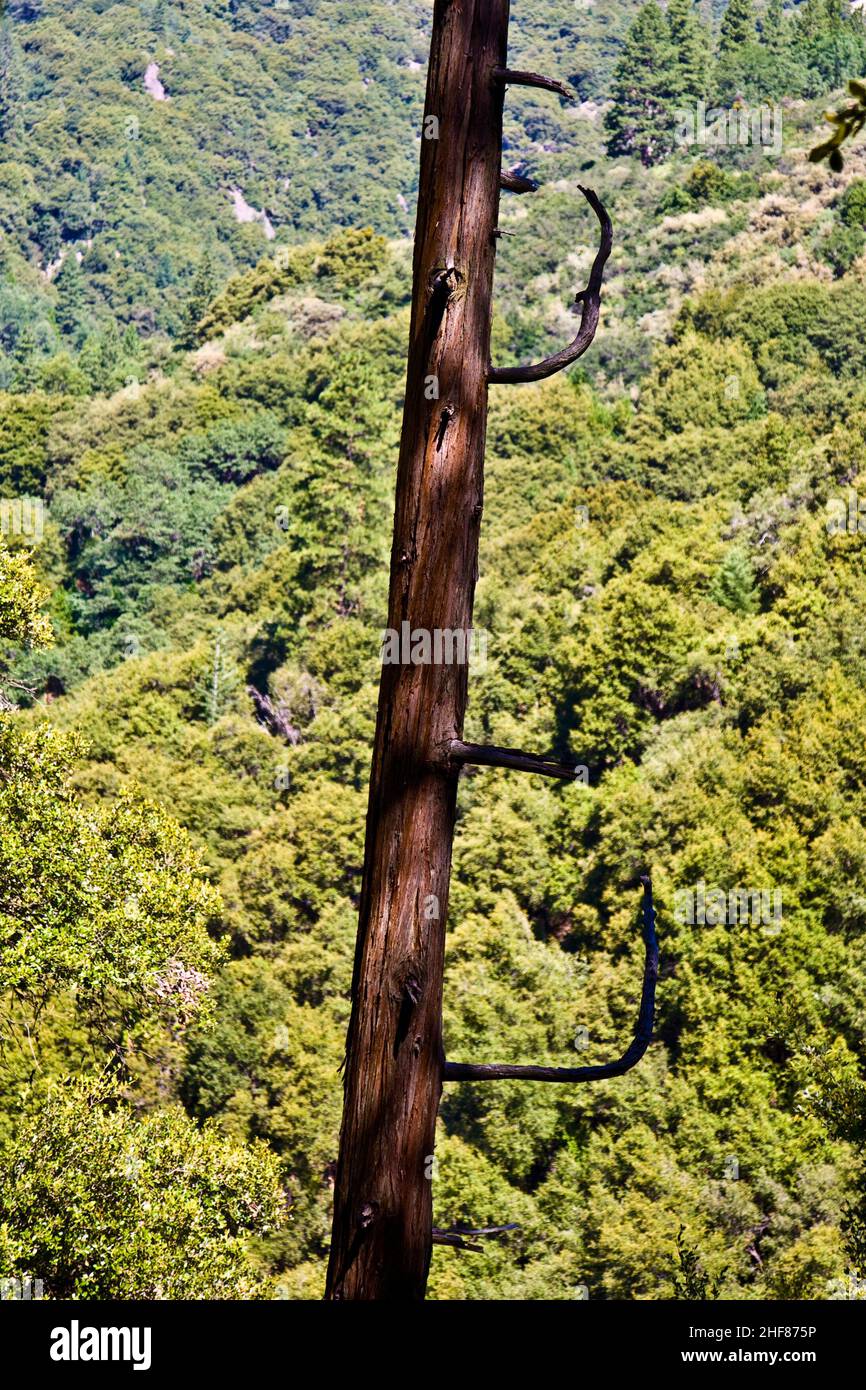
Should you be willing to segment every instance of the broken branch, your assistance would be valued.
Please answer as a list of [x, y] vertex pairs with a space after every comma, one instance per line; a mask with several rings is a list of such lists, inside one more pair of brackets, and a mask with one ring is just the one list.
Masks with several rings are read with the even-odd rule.
[[539, 186], [535, 180], [516, 174], [510, 171], [500, 171], [500, 188], [516, 193], [528, 193], [537, 191]]
[[480, 1253], [483, 1252], [483, 1246], [470, 1243], [454, 1233], [445, 1232], [434, 1228], [432, 1232], [432, 1243], [471, 1251]]
[[563, 83], [555, 79], [548, 78], [534, 72], [496, 67], [493, 71], [494, 79], [507, 84], [540, 88], [554, 92], [569, 101], [574, 101], [574, 93]]
[[448, 1231], [434, 1228], [432, 1234], [432, 1240], [434, 1244], [440, 1244], [476, 1252], [483, 1252], [483, 1247], [469, 1242], [465, 1237], [484, 1238], [497, 1238], [501, 1235], [511, 1231], [520, 1229], [516, 1222], [500, 1226], [476, 1229], [452, 1229]]
[[589, 203], [599, 220], [601, 231], [599, 248], [595, 257], [587, 286], [575, 296], [574, 307], [581, 306], [581, 321], [577, 335], [568, 346], [538, 363], [504, 368], [490, 367], [488, 380], [492, 383], [518, 383], [536, 381], [554, 374], [578, 359], [592, 343], [598, 323], [600, 311], [600, 297], [604, 267], [612, 247], [612, 228], [609, 215], [593, 190], [579, 185], [581, 192]]
[[496, 766], [569, 780], [575, 780], [579, 769], [517, 750], [506, 749], [492, 745], [469, 744], [455, 739], [450, 745], [450, 757], [453, 762], [486, 766]]

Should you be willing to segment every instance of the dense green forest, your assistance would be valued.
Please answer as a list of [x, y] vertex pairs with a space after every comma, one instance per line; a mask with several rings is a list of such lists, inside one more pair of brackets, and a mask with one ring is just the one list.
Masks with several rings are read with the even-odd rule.
[[[0, 40], [0, 958], [0, 1273], [38, 1276], [52, 1297], [320, 1298], [330, 1214], [408, 328], [413, 204], [429, 13], [426, 3], [7, 0]], [[447, 1052], [457, 1059], [609, 1061], [630, 1037], [642, 974], [634, 875], [652, 866], [663, 960], [655, 1041], [637, 1070], [594, 1086], [446, 1085], [432, 1179], [436, 1225], [518, 1226], [478, 1254], [435, 1248], [430, 1290], [435, 1299], [845, 1298], [866, 1278], [866, 952], [864, 538], [866, 458], [866, 153], [854, 142], [840, 174], [806, 160], [832, 92], [866, 69], [863, 20], [827, 2], [703, 7], [514, 0], [511, 61], [570, 80], [579, 100], [510, 91], [507, 158], [543, 184], [533, 197], [503, 198], [494, 331], [497, 363], [543, 354], [574, 335], [568, 306], [593, 257], [595, 229], [576, 184], [590, 181], [610, 208], [615, 234], [597, 340], [577, 370], [545, 385], [492, 389], [476, 626], [487, 634], [486, 660], [472, 670], [467, 738], [553, 754], [586, 765], [588, 780], [563, 787], [478, 769], [462, 779], [445, 987]], [[778, 104], [783, 146], [686, 144], [669, 135], [676, 111], [698, 101]], [[781, 911], [738, 921], [738, 894], [767, 895]], [[629, 115], [639, 82], [650, 139]]]

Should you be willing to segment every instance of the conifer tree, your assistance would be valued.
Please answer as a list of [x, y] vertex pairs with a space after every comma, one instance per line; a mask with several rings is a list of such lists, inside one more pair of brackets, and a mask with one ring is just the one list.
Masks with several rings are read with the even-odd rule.
[[715, 601], [734, 612], [747, 613], [755, 612], [758, 607], [758, 596], [755, 587], [753, 568], [747, 554], [739, 549], [732, 549], [725, 557], [716, 575], [712, 589], [711, 596]]
[[70, 336], [79, 344], [85, 333], [85, 286], [84, 277], [75, 252], [67, 252], [54, 282], [57, 292], [57, 300], [55, 310], [55, 320], [58, 328], [62, 334]]
[[829, 87], [841, 87], [847, 77], [861, 76], [866, 66], [866, 29], [861, 11], [840, 5], [839, 0], [806, 0], [798, 9], [794, 23], [794, 39], [803, 62], [811, 72], [812, 82], [807, 86], [806, 95], [812, 95]]
[[795, 23], [784, 16], [783, 0], [769, 0], [759, 22], [760, 35], [757, 50], [752, 45], [747, 51], [752, 78], [752, 93], [762, 100], [775, 99], [788, 95], [803, 94], [809, 91], [814, 79], [810, 80], [805, 53], [796, 41]]
[[607, 150], [610, 155], [636, 154], [646, 167], [664, 158], [673, 149], [675, 134], [675, 105], [679, 83], [678, 65], [668, 22], [655, 0], [648, 0], [636, 17], [627, 35], [622, 55], [613, 78], [613, 103], [605, 117], [605, 128], [608, 134]]
[[[761, 103], [792, 91], [802, 90], [805, 74], [802, 65], [793, 59], [787, 41], [788, 29], [782, 17], [781, 3], [771, 0], [772, 12], [765, 16], [759, 33], [753, 0], [731, 0], [721, 22], [713, 82], [713, 99], [724, 106], [743, 98]], [[774, 47], [770, 48], [767, 39], [768, 34], [772, 35]]]
[[198, 342], [197, 328], [214, 296], [216, 285], [216, 281], [213, 264], [210, 254], [206, 253], [196, 273], [188, 300], [184, 309], [178, 340], [180, 346], [187, 349], [195, 347]]
[[756, 40], [756, 17], [751, 0], [731, 0], [722, 19], [719, 32], [719, 58], [726, 58]]
[[19, 111], [21, 95], [21, 72], [12, 32], [11, 25], [8, 20], [0, 20], [0, 141], [9, 142], [15, 134], [19, 119]]
[[680, 99], [698, 99], [706, 94], [708, 70], [708, 60], [711, 49], [710, 35], [702, 21], [692, 0], [669, 0], [667, 18], [675, 60], [673, 97]]
[[799, 40], [805, 41], [822, 38], [834, 25], [834, 21], [841, 17], [838, 5], [829, 0], [806, 0], [798, 9], [795, 20]]

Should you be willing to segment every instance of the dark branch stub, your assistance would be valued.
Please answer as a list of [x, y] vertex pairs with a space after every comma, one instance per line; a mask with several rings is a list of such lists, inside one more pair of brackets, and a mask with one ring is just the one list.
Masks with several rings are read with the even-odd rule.
[[571, 102], [575, 99], [573, 91], [559, 80], [546, 77], [531, 71], [521, 70], [514, 70], [506, 68], [496, 67], [493, 72], [494, 79], [505, 84], [539, 88], [554, 92]]
[[480, 1253], [484, 1247], [470, 1242], [467, 1238], [498, 1239], [501, 1235], [521, 1229], [517, 1223], [511, 1223], [501, 1226], [471, 1229], [453, 1227], [447, 1231], [434, 1227], [432, 1234], [432, 1244], [439, 1244]]
[[482, 1254], [484, 1247], [468, 1241], [458, 1234], [451, 1232], [447, 1232], [434, 1228], [431, 1235], [432, 1245], [442, 1245], [457, 1249], [465, 1250]]
[[581, 321], [577, 335], [568, 346], [538, 363], [502, 368], [490, 367], [488, 379], [491, 384], [520, 383], [536, 381], [552, 375], [566, 367], [583, 355], [593, 341], [599, 320], [601, 291], [604, 267], [610, 254], [612, 243], [612, 227], [608, 213], [593, 190], [579, 185], [582, 193], [598, 218], [601, 230], [599, 249], [596, 254], [586, 288], [576, 295], [574, 305], [581, 308]]
[[507, 749], [491, 745], [481, 745], [465, 743], [455, 739], [450, 746], [450, 761], [463, 765], [470, 764], [482, 766], [500, 767], [567, 780], [575, 780], [581, 769], [516, 750]]
[[639, 1062], [648, 1048], [654, 1023], [655, 991], [658, 974], [659, 960], [651, 882], [646, 874], [642, 879], [644, 892], [642, 917], [645, 961], [641, 1000], [634, 1037], [626, 1052], [613, 1063], [577, 1068], [560, 1068], [535, 1065], [444, 1063], [443, 1081], [477, 1081], [510, 1079], [532, 1081], [574, 1083], [602, 1080], [624, 1074]]

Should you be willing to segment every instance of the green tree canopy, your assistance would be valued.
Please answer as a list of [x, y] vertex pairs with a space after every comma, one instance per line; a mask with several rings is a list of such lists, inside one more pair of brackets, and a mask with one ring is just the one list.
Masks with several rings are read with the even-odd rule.
[[56, 1087], [3, 1156], [4, 1181], [0, 1190], [0, 1276], [43, 1279], [45, 1297], [57, 1299], [247, 1299], [268, 1296], [269, 1290], [250, 1252], [250, 1238], [266, 1236], [285, 1219], [277, 1161], [262, 1145], [246, 1146], [231, 1142], [211, 1128], [200, 1129], [177, 1108], [138, 1118], [108, 1088], [77, 1086]]

